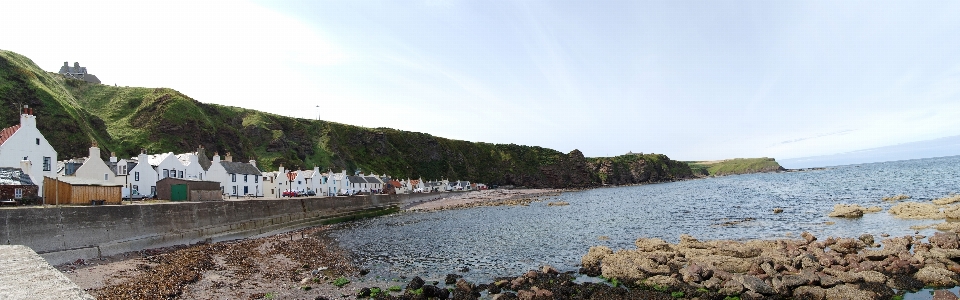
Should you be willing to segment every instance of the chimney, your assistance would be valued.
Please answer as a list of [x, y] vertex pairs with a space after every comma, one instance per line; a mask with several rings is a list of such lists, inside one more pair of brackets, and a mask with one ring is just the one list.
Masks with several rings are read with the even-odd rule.
[[230, 152], [227, 152], [224, 159], [225, 161], [232, 162], [232, 156]]
[[215, 152], [212, 159], [212, 162], [215, 163], [215, 164], [220, 162], [220, 156], [218, 152]]
[[249, 164], [255, 167], [257, 167], [256, 162], [256, 160], [251, 160], [250, 159]]
[[278, 170], [278, 173], [285, 174], [285, 169], [281, 163]]
[[65, 61], [63, 66], [65, 67], [69, 67], [69, 62], [67, 62]]
[[149, 166], [149, 159], [145, 149], [141, 149], [141, 152], [138, 157], [138, 164], [144, 164], [148, 166]]
[[92, 146], [89, 150], [89, 155], [88, 159], [93, 159], [95, 158], [100, 159], [100, 150], [97, 146], [97, 144], [95, 140], [92, 144]]
[[118, 161], [117, 156], [116, 158], [116, 154], [115, 152], [111, 152], [110, 162], [115, 163], [119, 162]]
[[31, 127], [35, 128], [36, 126], [36, 120], [34, 115], [33, 114], [33, 109], [28, 106], [29, 105], [24, 105], [20, 120], [21, 127]]
[[20, 161], [20, 168], [24, 174], [26, 174], [29, 176], [31, 174], [32, 166], [32, 162], [28, 160], [25, 159]]

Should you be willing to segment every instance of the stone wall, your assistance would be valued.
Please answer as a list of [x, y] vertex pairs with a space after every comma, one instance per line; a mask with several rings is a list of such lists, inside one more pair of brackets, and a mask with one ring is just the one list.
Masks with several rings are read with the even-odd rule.
[[145, 249], [192, 243], [205, 240], [218, 241], [262, 236], [317, 225], [326, 219], [368, 209], [402, 205], [408, 203], [449, 196], [456, 193], [414, 194], [290, 199], [168, 203], [148, 205], [83, 206], [70, 206], [35, 208], [18, 208], [0, 209], [0, 242], [6, 244], [27, 245], [54, 265], [71, 262], [79, 258], [86, 259]]

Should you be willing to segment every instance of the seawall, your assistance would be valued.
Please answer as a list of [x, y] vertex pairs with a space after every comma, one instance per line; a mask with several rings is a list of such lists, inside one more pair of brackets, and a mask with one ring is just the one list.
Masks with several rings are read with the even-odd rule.
[[403, 205], [409, 203], [452, 196], [459, 193], [432, 193], [427, 194], [377, 195], [366, 196], [204, 202], [187, 202], [135, 205], [97, 206], [70, 206], [0, 209], [0, 243], [11, 245], [25, 245], [37, 252], [52, 265], [145, 249], [192, 243], [207, 240], [214, 242], [228, 240], [263, 236], [317, 225], [327, 219], [369, 209]]

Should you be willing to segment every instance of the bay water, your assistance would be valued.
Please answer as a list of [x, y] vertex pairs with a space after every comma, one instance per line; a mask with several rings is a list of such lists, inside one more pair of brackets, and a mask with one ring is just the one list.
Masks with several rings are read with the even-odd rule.
[[[822, 239], [828, 237], [857, 237], [864, 234], [899, 236], [915, 234], [911, 226], [939, 223], [944, 220], [904, 220], [895, 218], [886, 211], [896, 202], [884, 202], [881, 198], [901, 194], [912, 196], [908, 201], [925, 202], [960, 192], [960, 156], [832, 167], [821, 170], [740, 175], [647, 185], [601, 188], [566, 193], [526, 206], [483, 207], [431, 212], [407, 212], [339, 225], [328, 234], [355, 253], [355, 260], [375, 276], [393, 278], [419, 276], [427, 280], [443, 280], [444, 274], [457, 273], [469, 280], [487, 282], [498, 276], [515, 276], [544, 265], [551, 265], [562, 271], [577, 270], [580, 259], [591, 246], [602, 245], [615, 249], [635, 249], [634, 240], [643, 237], [655, 237], [676, 243], [680, 234], [689, 234], [701, 240], [726, 239], [732, 240], [798, 238], [801, 232], [807, 231]], [[878, 206], [885, 210], [854, 219], [826, 217], [835, 204], [858, 204], [865, 207]], [[567, 201], [569, 206], [546, 206], [549, 201]], [[920, 230], [920, 234], [933, 235], [934, 229]], [[775, 208], [783, 208], [783, 213], [774, 213]]]

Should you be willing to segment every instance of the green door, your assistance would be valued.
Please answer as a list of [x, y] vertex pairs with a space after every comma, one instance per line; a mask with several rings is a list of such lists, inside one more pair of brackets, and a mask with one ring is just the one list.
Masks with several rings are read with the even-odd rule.
[[171, 186], [171, 199], [169, 200], [176, 201], [182, 201], [187, 200], [187, 188], [186, 184], [177, 184]]

